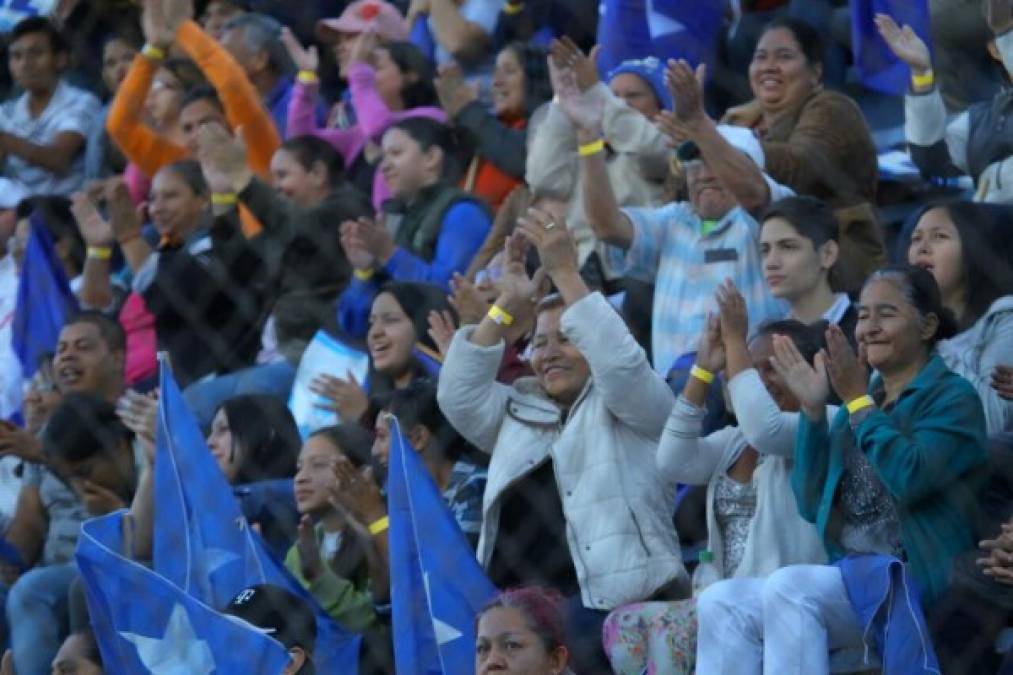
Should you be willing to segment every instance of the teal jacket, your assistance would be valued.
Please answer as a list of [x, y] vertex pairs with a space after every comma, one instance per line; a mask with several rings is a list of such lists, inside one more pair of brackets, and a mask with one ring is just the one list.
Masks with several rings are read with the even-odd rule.
[[[832, 561], [846, 555], [838, 541], [841, 523], [835, 497], [844, 471], [843, 458], [846, 445], [857, 442], [897, 505], [901, 536], [911, 573], [921, 586], [923, 603], [930, 604], [947, 586], [953, 559], [960, 553], [973, 548], [977, 541], [977, 493], [986, 476], [988, 460], [983, 406], [971, 383], [949, 370], [938, 356], [932, 357], [889, 409], [874, 411], [852, 431], [847, 410], [842, 406], [828, 428], [826, 419], [814, 424], [805, 415], [801, 415], [791, 482], [801, 516], [816, 525]], [[877, 376], [869, 385], [874, 398], [882, 383]]]

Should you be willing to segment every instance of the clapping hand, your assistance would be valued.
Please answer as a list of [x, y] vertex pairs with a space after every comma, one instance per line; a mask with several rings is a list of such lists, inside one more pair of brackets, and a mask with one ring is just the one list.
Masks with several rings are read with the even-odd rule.
[[698, 342], [695, 362], [697, 366], [711, 373], [717, 373], [725, 368], [725, 350], [722, 340], [722, 326], [719, 316], [709, 312], [706, 318], [705, 326]]
[[874, 20], [881, 36], [896, 57], [908, 65], [914, 74], [923, 74], [931, 69], [931, 57], [928, 47], [909, 25], [904, 25], [902, 29], [888, 14], [877, 14]]
[[121, 398], [117, 401], [116, 410], [118, 416], [125, 426], [133, 432], [143, 447], [150, 466], [154, 466], [155, 444], [159, 402], [159, 391], [154, 391], [144, 395], [132, 390], [127, 390]]
[[601, 132], [604, 114], [604, 100], [592, 92], [585, 92], [581, 90], [578, 73], [574, 65], [576, 57], [568, 56], [558, 56], [554, 52], [549, 58], [550, 77], [559, 107], [575, 127], [585, 132], [596, 134]]
[[26, 430], [5, 421], [0, 421], [0, 457], [13, 456], [28, 462], [42, 464], [48, 463], [41, 442], [38, 437]]
[[1007, 365], [1000, 365], [993, 371], [991, 385], [996, 392], [1003, 398], [1007, 400], [1013, 401], [1013, 366]]
[[429, 325], [428, 334], [436, 345], [439, 352], [442, 357], [446, 357], [456, 329], [456, 325], [452, 315], [446, 310], [441, 311], [431, 310], [427, 318]]
[[982, 572], [999, 583], [1013, 586], [1013, 523], [1003, 523], [1001, 532], [996, 538], [982, 541], [979, 544], [980, 549], [987, 553], [986, 557], [977, 560], [977, 564], [982, 568]]
[[671, 93], [674, 104], [674, 116], [677, 121], [689, 128], [707, 119], [707, 115], [704, 108], [704, 84], [706, 73], [706, 65], [702, 63], [694, 71], [684, 59], [675, 60], [669, 59], [665, 73], [665, 81]]
[[346, 257], [354, 269], [361, 270], [370, 270], [376, 265], [376, 260], [367, 248], [365, 242], [360, 235], [357, 221], [349, 220], [341, 223], [339, 230], [339, 240]]
[[865, 355], [864, 345], [860, 345], [860, 351], [857, 356], [839, 326], [831, 325], [826, 332], [827, 351], [820, 352], [826, 365], [830, 382], [841, 401], [847, 403], [867, 394], [869, 373]]
[[334, 469], [336, 482], [331, 491], [332, 505], [345, 515], [351, 525], [360, 536], [369, 537], [369, 526], [386, 515], [386, 504], [374, 477], [372, 467], [367, 467], [360, 471], [356, 469], [346, 457], [340, 457], [336, 463]]
[[114, 178], [106, 182], [105, 189], [105, 197], [109, 224], [112, 229], [115, 239], [122, 244], [132, 239], [140, 237], [144, 219], [140, 210], [132, 201], [125, 181], [121, 178]]
[[91, 197], [87, 192], [82, 191], [72, 194], [71, 210], [77, 224], [78, 229], [87, 246], [92, 247], [109, 247], [116, 240], [111, 226], [107, 220], [101, 215]]
[[799, 401], [805, 414], [814, 421], [822, 419], [825, 413], [825, 406], [830, 394], [830, 384], [826, 370], [825, 355], [822, 351], [816, 355], [814, 364], [809, 365], [791, 339], [782, 335], [774, 335], [772, 339], [774, 355], [771, 359], [771, 363], [789, 389]]
[[310, 384], [311, 391], [324, 398], [328, 402], [316, 404], [319, 408], [337, 413], [342, 422], [349, 423], [354, 423], [368, 410], [369, 402], [365, 392], [352, 372], [348, 370], [345, 379], [326, 374], [318, 375]]
[[254, 174], [247, 164], [246, 145], [240, 128], [234, 138], [221, 124], [204, 124], [198, 130], [199, 158], [204, 176], [213, 192], [222, 193], [237, 193], [245, 189], [252, 179]]
[[300, 571], [305, 581], [312, 582], [319, 578], [324, 573], [324, 565], [313, 522], [309, 514], [303, 514], [298, 525], [298, 535], [295, 545], [300, 557]]
[[737, 344], [745, 345], [748, 337], [748, 314], [745, 299], [731, 280], [727, 278], [719, 287], [716, 292], [716, 297], [720, 310], [721, 336], [726, 345], [733, 342]]
[[572, 274], [579, 274], [578, 258], [576, 244], [566, 224], [557, 216], [542, 210], [531, 208], [517, 221], [517, 231], [537, 249], [543, 267], [548, 275], [556, 282], [561, 275]]
[[[347, 221], [342, 224], [342, 244], [344, 245], [346, 236], [356, 256], [361, 258], [361, 251], [367, 252], [376, 263], [385, 264], [395, 254], [396, 246], [391, 233], [387, 230], [382, 221], [361, 216], [357, 221]], [[362, 269], [357, 263], [349, 258], [356, 268]], [[366, 267], [372, 267], [371, 263]]]
[[600, 77], [597, 67], [597, 62], [600, 46], [596, 44], [586, 56], [570, 37], [565, 36], [552, 42], [549, 49], [551, 55], [561, 67], [572, 69], [575, 75], [575, 80], [580, 92], [585, 92], [600, 82]]

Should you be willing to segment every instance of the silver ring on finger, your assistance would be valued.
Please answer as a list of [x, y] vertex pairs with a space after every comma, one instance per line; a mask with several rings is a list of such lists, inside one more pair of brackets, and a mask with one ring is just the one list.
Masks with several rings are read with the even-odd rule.
[[557, 226], [555, 221], [549, 221], [544, 227], [545, 230], [550, 230]]

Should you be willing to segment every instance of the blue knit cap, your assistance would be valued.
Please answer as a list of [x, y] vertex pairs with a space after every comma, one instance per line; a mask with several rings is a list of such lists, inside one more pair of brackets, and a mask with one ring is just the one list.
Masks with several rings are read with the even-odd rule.
[[656, 57], [652, 56], [642, 59], [628, 60], [621, 63], [607, 74], [607, 79], [610, 83], [616, 76], [625, 73], [629, 73], [637, 75], [649, 85], [655, 94], [662, 108], [669, 110], [673, 108], [671, 97], [664, 80], [665, 65]]

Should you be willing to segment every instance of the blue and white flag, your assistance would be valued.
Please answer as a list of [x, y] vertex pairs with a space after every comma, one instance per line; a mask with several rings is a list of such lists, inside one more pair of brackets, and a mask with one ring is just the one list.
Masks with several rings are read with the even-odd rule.
[[721, 0], [602, 0], [599, 8], [598, 43], [601, 47], [598, 66], [601, 72], [608, 72], [624, 61], [655, 56], [664, 63], [670, 58], [684, 58], [695, 67], [701, 62], [712, 62], [723, 20], [723, 4]]
[[397, 423], [392, 421], [388, 479], [389, 545], [395, 664], [397, 673], [463, 675], [474, 673], [476, 637], [474, 627], [477, 613], [497, 592], [479, 565], [470, 546], [417, 453], [402, 434]]
[[324, 612], [313, 598], [268, 551], [260, 536], [252, 530], [241, 512], [232, 490], [207, 447], [194, 417], [187, 408], [163, 357], [161, 372], [160, 412], [156, 439], [154, 553], [155, 571], [195, 598], [215, 607], [225, 607], [234, 596], [249, 586], [266, 583], [283, 587], [310, 602], [317, 615], [317, 638], [314, 659], [319, 673], [357, 672], [360, 639], [344, 630]]
[[855, 68], [863, 84], [872, 89], [889, 94], [902, 95], [908, 90], [911, 76], [910, 68], [896, 57], [879, 33], [874, 21], [875, 14], [889, 15], [899, 26], [910, 25], [915, 33], [932, 49], [928, 0], [851, 0], [850, 5], [852, 24], [852, 45]]
[[31, 216], [30, 233], [21, 270], [12, 329], [12, 344], [22, 367], [22, 378], [31, 378], [37, 370], [40, 358], [55, 351], [63, 325], [67, 319], [77, 313], [79, 308], [45, 225], [38, 213]]
[[123, 555], [124, 510], [84, 522], [82, 526], [76, 553], [77, 566], [83, 583], [92, 627], [102, 656], [105, 671], [111, 673], [137, 673], [201, 675], [243, 673], [279, 674], [290, 660], [287, 651], [281, 644], [240, 620], [224, 615], [190, 595], [157, 573]]

